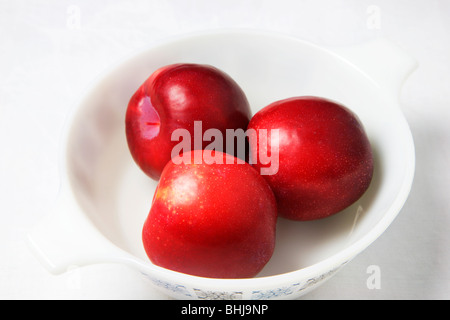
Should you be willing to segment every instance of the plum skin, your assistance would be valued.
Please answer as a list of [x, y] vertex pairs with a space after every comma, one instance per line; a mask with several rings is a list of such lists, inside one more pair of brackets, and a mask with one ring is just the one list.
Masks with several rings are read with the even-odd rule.
[[[292, 220], [314, 220], [324, 218], [339, 212], [356, 202], [367, 190], [373, 177], [374, 164], [372, 148], [363, 126], [356, 114], [346, 107], [336, 102], [318, 97], [306, 96], [304, 97], [294, 97], [277, 101], [265, 107], [255, 114], [251, 120], [248, 127], [257, 131], [263, 129], [268, 130], [268, 149], [274, 143], [270, 137], [270, 129], [279, 129], [278, 152], [279, 169], [275, 175], [264, 175], [272, 189], [277, 199], [279, 215]], [[260, 141], [250, 145], [251, 152], [259, 153]], [[259, 161], [255, 161], [253, 165], [258, 171], [265, 166]]]

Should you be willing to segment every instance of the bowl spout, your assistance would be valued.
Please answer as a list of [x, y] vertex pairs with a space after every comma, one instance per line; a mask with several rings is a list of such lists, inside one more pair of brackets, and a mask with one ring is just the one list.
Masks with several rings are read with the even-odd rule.
[[348, 47], [335, 48], [330, 49], [349, 63], [356, 67], [374, 81], [380, 88], [384, 90], [393, 97], [397, 99], [404, 82], [418, 66], [418, 62], [412, 57], [405, 53], [402, 48], [393, 42], [384, 38], [380, 38], [357, 45]]
[[31, 250], [36, 257], [47, 270], [53, 274], [60, 274], [65, 272], [76, 266], [81, 266], [91, 264], [109, 262], [121, 262], [128, 254], [110, 242], [97, 230], [83, 213], [70, 192], [62, 192], [52, 212], [48, 215], [37, 225], [33, 228], [27, 236], [27, 241]]

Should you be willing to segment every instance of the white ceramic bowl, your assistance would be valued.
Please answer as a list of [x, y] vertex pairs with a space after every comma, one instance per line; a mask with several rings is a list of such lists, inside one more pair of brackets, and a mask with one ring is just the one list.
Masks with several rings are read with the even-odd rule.
[[[155, 287], [172, 297], [184, 299], [293, 299], [311, 290], [331, 276], [380, 236], [398, 214], [408, 195], [413, 179], [415, 160], [412, 136], [398, 104], [398, 95], [403, 82], [416, 66], [415, 62], [390, 42], [380, 39], [356, 47], [327, 49], [285, 35], [237, 30], [223, 30], [178, 37], [156, 44], [121, 63], [106, 74], [83, 96], [70, 118], [63, 142], [61, 172], [63, 179], [59, 200], [53, 212], [29, 234], [29, 244], [42, 263], [53, 273], [65, 272], [69, 266], [108, 262], [126, 264], [145, 275]], [[255, 279], [214, 279], [197, 277], [172, 271], [153, 265], [146, 256], [141, 241], [142, 226], [150, 208], [151, 200], [157, 183], [148, 179], [137, 167], [130, 156], [126, 143], [124, 123], [125, 110], [132, 94], [151, 73], [161, 66], [176, 62], [190, 62], [214, 65], [231, 75], [246, 93], [254, 113], [271, 102], [292, 96], [315, 95], [337, 100], [357, 113], [365, 127], [375, 153], [375, 172], [370, 188], [358, 202], [337, 215], [319, 221], [296, 222], [279, 219], [275, 252], [271, 260]]]

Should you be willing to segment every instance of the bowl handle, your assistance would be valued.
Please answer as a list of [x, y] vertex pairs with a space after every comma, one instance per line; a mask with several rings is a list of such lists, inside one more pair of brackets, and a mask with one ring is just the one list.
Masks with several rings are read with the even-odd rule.
[[59, 274], [68, 270], [72, 267], [98, 263], [113, 262], [123, 262], [131, 255], [125, 251], [117, 247], [110, 242], [97, 230], [89, 219], [82, 211], [75, 200], [71, 192], [61, 192], [53, 211], [48, 215], [27, 234], [27, 241], [31, 250], [41, 263], [48, 271], [54, 274]]
[[379, 38], [354, 46], [330, 49], [345, 60], [359, 69], [375, 82], [377, 85], [387, 91], [393, 97], [398, 98], [402, 87], [403, 83], [418, 66], [418, 62], [412, 57], [407, 54], [396, 44], [384, 38]]

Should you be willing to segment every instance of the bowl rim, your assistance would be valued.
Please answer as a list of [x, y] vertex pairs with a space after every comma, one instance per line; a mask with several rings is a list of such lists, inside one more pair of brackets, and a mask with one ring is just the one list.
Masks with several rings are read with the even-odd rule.
[[[294, 279], [303, 279], [309, 276], [317, 275], [342, 266], [351, 260], [365, 249], [379, 237], [389, 226], [399, 213], [409, 195], [414, 177], [415, 165], [415, 153], [413, 139], [404, 115], [400, 112], [398, 120], [403, 122], [404, 130], [408, 133], [405, 137], [408, 141], [405, 168], [405, 176], [393, 202], [380, 219], [370, 231], [348, 246], [320, 261], [300, 269], [279, 274], [250, 278], [228, 279], [202, 277], [179, 272], [160, 267], [149, 261], [145, 261], [127, 251], [122, 250], [126, 256], [123, 262], [128, 263], [135, 267], [152, 273], [155, 278], [159, 275], [174, 282], [187, 283], [191, 282], [206, 287], [234, 288], [247, 286], [260, 287], [276, 284], [285, 283]], [[275, 37], [314, 48], [345, 62], [370, 81], [375, 81], [349, 61], [329, 49], [291, 35], [275, 31], [244, 28], [215, 28], [211, 29], [189, 32], [165, 37], [154, 41], [140, 50], [131, 53], [102, 72], [86, 85], [79, 98], [71, 107], [64, 121], [62, 138], [60, 142], [60, 161], [59, 165], [61, 181], [60, 190], [63, 183], [71, 181], [68, 175], [67, 158], [68, 143], [72, 129], [72, 125], [81, 107], [95, 90], [107, 77], [132, 60], [141, 55], [158, 47], [189, 39], [209, 36], [226, 35]], [[117, 246], [94, 226], [96, 230], [106, 239], [111, 246]], [[389, 101], [400, 109], [399, 102], [391, 96]], [[75, 192], [68, 182], [68, 192]], [[89, 221], [94, 224], [88, 216]], [[82, 213], [87, 216], [86, 212]]]

